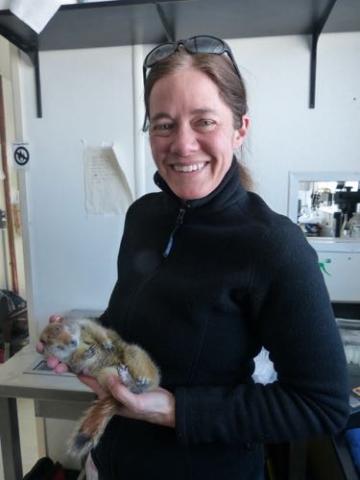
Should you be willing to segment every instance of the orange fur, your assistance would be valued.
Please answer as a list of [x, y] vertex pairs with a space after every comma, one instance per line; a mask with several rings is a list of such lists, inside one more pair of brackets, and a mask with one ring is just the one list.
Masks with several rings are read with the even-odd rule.
[[[40, 338], [44, 345], [44, 356], [53, 355], [69, 365], [70, 369], [75, 373], [85, 373], [95, 377], [102, 386], [106, 388], [106, 380], [109, 375], [118, 374], [122, 382], [134, 393], [139, 393], [156, 388], [161, 380], [159, 370], [147, 353], [137, 345], [126, 343], [115, 331], [108, 329], [89, 319], [80, 319], [76, 320], [64, 320], [60, 322], [50, 323], [42, 332]], [[118, 410], [119, 405], [115, 399], [109, 395], [102, 399], [96, 400], [85, 413], [70, 441], [69, 451], [73, 456], [83, 457], [96, 446], [110, 419]]]
[[83, 418], [80, 422], [80, 426], [75, 431], [69, 442], [70, 453], [76, 452], [76, 455], [82, 457], [86, 455], [89, 451], [97, 445], [106, 427], [113, 415], [117, 413], [119, 405], [113, 397], [109, 395], [101, 399], [96, 400], [86, 411]]

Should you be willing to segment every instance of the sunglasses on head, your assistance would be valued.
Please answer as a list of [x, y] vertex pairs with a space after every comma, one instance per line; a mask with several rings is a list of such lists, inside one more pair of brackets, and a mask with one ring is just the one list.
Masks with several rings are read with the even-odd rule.
[[[168, 42], [158, 45], [149, 52], [145, 58], [143, 65], [143, 76], [144, 86], [146, 83], [146, 71], [158, 63], [164, 60], [176, 52], [181, 45], [188, 53], [193, 54], [201, 53], [221, 55], [226, 53], [230, 59], [237, 75], [242, 79], [241, 75], [229, 45], [222, 39], [209, 35], [199, 35], [185, 39], [172, 42]], [[143, 127], [143, 131], [146, 131], [147, 127], [147, 113], [146, 111]]]
[[241, 78], [240, 72], [238, 68], [230, 48], [226, 42], [216, 37], [208, 35], [198, 35], [187, 39], [164, 43], [157, 46], [149, 52], [144, 61], [143, 66], [143, 73], [144, 85], [146, 81], [146, 73], [147, 69], [151, 68], [159, 62], [164, 60], [173, 54], [182, 46], [188, 53], [193, 54], [201, 53], [221, 55], [225, 53], [228, 55], [238, 76]]

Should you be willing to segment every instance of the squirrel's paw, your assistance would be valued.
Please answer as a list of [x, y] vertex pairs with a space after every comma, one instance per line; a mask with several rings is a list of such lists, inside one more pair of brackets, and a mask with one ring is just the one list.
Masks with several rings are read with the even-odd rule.
[[145, 377], [137, 377], [135, 381], [137, 387], [141, 389], [145, 389], [149, 386], [151, 382], [149, 378]]
[[151, 381], [149, 378], [145, 377], [138, 377], [136, 379], [132, 389], [133, 393], [142, 393], [149, 389], [151, 382]]
[[145, 391], [149, 388], [151, 381], [148, 377], [137, 377], [135, 380], [131, 375], [127, 366], [122, 364], [117, 367], [118, 373], [121, 380], [124, 385], [133, 393], [139, 394]]
[[132, 379], [131, 375], [127, 366], [123, 364], [122, 364], [117, 367], [118, 374], [122, 382], [125, 386], [127, 386], [133, 383], [133, 379]]

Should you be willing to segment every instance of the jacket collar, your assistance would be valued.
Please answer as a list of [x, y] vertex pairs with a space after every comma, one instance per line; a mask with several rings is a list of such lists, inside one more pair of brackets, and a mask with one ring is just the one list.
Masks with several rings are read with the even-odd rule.
[[222, 209], [237, 201], [247, 193], [242, 186], [240, 180], [240, 171], [238, 163], [234, 155], [231, 165], [229, 169], [216, 189], [206, 196], [199, 199], [185, 201], [177, 197], [157, 171], [154, 176], [154, 182], [168, 197], [177, 203], [177, 205], [182, 205], [189, 208], [198, 208], [208, 206], [209, 208], [217, 210]]

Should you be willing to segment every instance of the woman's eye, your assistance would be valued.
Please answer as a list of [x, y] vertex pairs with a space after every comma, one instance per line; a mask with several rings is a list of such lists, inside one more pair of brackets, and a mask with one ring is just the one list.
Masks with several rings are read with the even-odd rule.
[[171, 124], [169, 123], [164, 123], [160, 124], [156, 124], [152, 126], [152, 130], [159, 131], [165, 130], [169, 130], [171, 128]]
[[165, 135], [169, 133], [172, 129], [173, 128], [173, 124], [171, 123], [163, 123], [159, 124], [156, 124], [151, 126], [149, 131], [155, 134]]
[[202, 129], [209, 130], [215, 127], [216, 123], [214, 120], [210, 119], [201, 119], [196, 122], [197, 127]]

